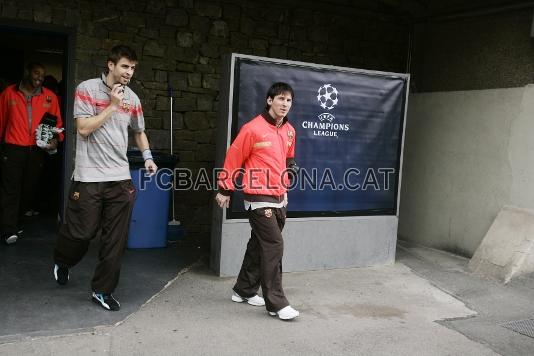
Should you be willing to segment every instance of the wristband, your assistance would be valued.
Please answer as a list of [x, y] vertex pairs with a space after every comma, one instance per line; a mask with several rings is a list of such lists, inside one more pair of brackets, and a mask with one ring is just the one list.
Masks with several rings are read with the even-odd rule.
[[145, 161], [150, 159], [153, 160], [153, 155], [152, 157], [151, 151], [150, 149], [146, 149], [142, 152], [142, 156], [144, 160]]

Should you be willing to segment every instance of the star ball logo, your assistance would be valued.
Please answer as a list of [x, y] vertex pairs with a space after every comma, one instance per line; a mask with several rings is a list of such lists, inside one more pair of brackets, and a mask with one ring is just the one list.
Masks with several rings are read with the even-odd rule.
[[[313, 129], [312, 135], [316, 136], [333, 137], [339, 138], [338, 133], [341, 131], [349, 131], [349, 124], [332, 123], [336, 116], [329, 112], [324, 112], [317, 115], [320, 122], [314, 121], [304, 121], [301, 126], [305, 129]], [[340, 94], [338, 90], [331, 84], [324, 84], [317, 89], [317, 100], [321, 108], [325, 110], [331, 110], [338, 105]]]
[[317, 101], [318, 99], [320, 106], [324, 109], [331, 110], [337, 105], [338, 101], [338, 93], [337, 89], [330, 84], [325, 84], [318, 89]]

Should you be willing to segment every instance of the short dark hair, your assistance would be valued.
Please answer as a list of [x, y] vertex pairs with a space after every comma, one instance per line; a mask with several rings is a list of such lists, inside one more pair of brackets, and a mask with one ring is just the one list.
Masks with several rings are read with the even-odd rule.
[[[293, 89], [289, 84], [282, 82], [276, 82], [271, 86], [267, 92], [266, 97], [266, 99], [270, 98], [274, 99], [277, 96], [283, 93], [290, 93], [293, 100], [294, 100], [294, 93]], [[270, 106], [268, 103], [264, 109], [269, 110]]]
[[28, 74], [35, 68], [39, 67], [43, 69], [45, 69], [44, 65], [38, 62], [32, 61], [27, 64], [25, 68]]
[[107, 61], [111, 61], [115, 64], [122, 58], [126, 58], [131, 61], [137, 62], [137, 56], [135, 51], [130, 47], [126, 45], [117, 45], [112, 48], [111, 48]]

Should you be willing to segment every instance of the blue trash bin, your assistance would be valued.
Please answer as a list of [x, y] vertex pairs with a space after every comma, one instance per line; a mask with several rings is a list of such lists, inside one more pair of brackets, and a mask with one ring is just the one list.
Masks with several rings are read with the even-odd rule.
[[130, 171], [133, 183], [136, 188], [136, 200], [134, 206], [130, 223], [127, 247], [132, 249], [149, 248], [161, 248], [166, 246], [167, 242], [167, 234], [169, 207], [172, 191], [172, 170], [177, 162], [177, 158], [168, 154], [161, 154], [153, 152], [154, 160], [158, 166], [158, 172], [150, 178], [144, 168], [144, 162], [139, 151], [128, 151], [128, 157], [130, 164]]

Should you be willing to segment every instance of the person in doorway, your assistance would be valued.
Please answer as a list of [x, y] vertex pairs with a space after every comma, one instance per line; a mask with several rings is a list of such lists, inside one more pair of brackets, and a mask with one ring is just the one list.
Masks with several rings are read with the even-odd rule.
[[56, 136], [43, 148], [37, 147], [36, 136], [36, 131], [43, 120], [52, 120], [58, 130], [63, 126], [57, 96], [50, 90], [42, 86], [45, 73], [45, 68], [41, 63], [31, 62], [26, 67], [25, 75], [20, 83], [11, 85], [0, 94], [0, 141], [4, 142], [0, 162], [1, 169], [0, 182], [0, 226], [2, 240], [8, 244], [13, 244], [18, 240], [21, 230], [19, 223], [21, 213], [27, 211], [35, 194], [47, 150], [51, 152], [55, 150], [59, 140], [63, 139], [61, 132]]
[[[294, 160], [295, 148], [295, 130], [288, 121], [287, 115], [292, 105], [294, 94], [290, 85], [280, 82], [272, 85], [267, 93], [265, 110], [242, 127], [227, 152], [223, 168], [218, 177], [219, 190], [215, 199], [220, 208], [229, 208], [231, 192], [235, 190], [235, 176], [244, 164], [243, 185], [245, 204], [251, 227], [251, 236], [248, 242], [242, 266], [233, 289], [232, 302], [244, 302], [256, 306], [265, 306], [270, 316], [277, 316], [284, 321], [299, 317], [299, 312], [290, 306], [282, 287], [282, 268], [283, 246], [282, 230], [285, 223], [287, 208], [287, 187], [289, 182], [287, 170], [297, 167]], [[261, 284], [263, 298], [256, 294]]]
[[107, 62], [107, 72], [100, 77], [82, 82], [75, 91], [74, 116], [76, 121], [77, 135], [75, 166], [65, 213], [65, 222], [60, 228], [54, 254], [55, 265], [53, 270], [56, 281], [63, 286], [69, 281], [69, 269], [76, 265], [87, 252], [90, 241], [99, 233], [101, 241], [98, 263], [91, 284], [93, 301], [107, 310], [115, 311], [120, 309], [120, 304], [112, 295], [118, 284], [121, 266], [121, 260], [127, 241], [128, 231], [136, 190], [132, 183], [127, 156], [128, 134], [128, 125], [133, 131], [134, 139], [145, 161], [145, 168], [151, 174], [156, 173], [157, 167], [152, 158], [147, 137], [144, 131], [144, 119], [140, 99], [127, 85], [131, 80], [137, 65], [137, 56], [133, 49], [122, 44], [111, 48]]

